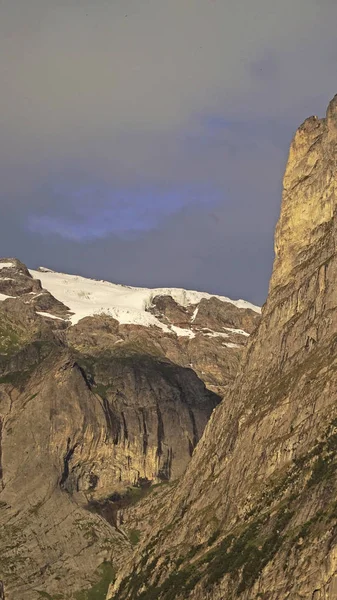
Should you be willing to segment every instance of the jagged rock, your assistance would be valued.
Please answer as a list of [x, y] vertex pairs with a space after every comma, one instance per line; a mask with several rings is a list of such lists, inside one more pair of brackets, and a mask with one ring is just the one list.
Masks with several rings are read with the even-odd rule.
[[85, 317], [76, 325], [68, 329], [66, 333], [67, 343], [81, 353], [93, 356], [107, 351], [119, 354], [131, 352], [145, 353], [155, 357], [165, 358], [182, 367], [193, 369], [210, 390], [217, 394], [222, 395], [233, 380], [237, 372], [242, 353], [248, 336], [233, 332], [223, 333], [218, 336], [208, 329], [198, 333], [192, 338], [177, 336], [170, 332], [166, 333], [155, 328], [148, 328], [135, 325], [121, 325], [115, 319], [105, 316]]
[[[25, 265], [17, 259], [0, 259], [0, 294], [7, 296], [11, 299], [21, 299], [20, 306], [22, 311], [26, 309], [23, 305], [34, 307], [35, 312], [39, 312], [54, 313], [49, 317], [49, 321], [52, 316], [59, 317], [69, 318], [70, 313], [68, 307], [51, 295], [47, 290], [43, 290], [39, 279], [34, 279]], [[55, 328], [67, 326], [59, 322], [54, 324]], [[7, 300], [6, 304], [19, 306], [18, 302], [10, 304]], [[58, 321], [63, 320], [55, 318], [54, 321]]]
[[179, 305], [170, 295], [161, 295], [159, 296], [155, 296], [152, 301], [152, 305], [149, 307], [149, 311], [159, 318], [163, 323], [169, 323], [182, 328], [187, 328], [190, 324], [193, 311], [192, 306], [188, 307]]
[[41, 284], [39, 280], [34, 280], [31, 276], [26, 266], [22, 262], [17, 259], [11, 259], [5, 258], [0, 260], [0, 294], [11, 296], [21, 296], [22, 294], [37, 293], [41, 291]]
[[230, 303], [220, 301], [218, 298], [214, 297], [208, 300], [202, 299], [198, 307], [193, 323], [195, 328], [208, 328], [213, 331], [233, 329], [243, 330], [250, 334], [255, 330], [260, 319], [260, 315], [254, 311], [248, 308], [244, 311], [238, 308], [234, 305]]
[[123, 535], [97, 515], [87, 511], [88, 500], [85, 493], [67, 489], [64, 484], [70, 472], [69, 464], [73, 450], [81, 445], [83, 465], [90, 463], [90, 454], [106, 441], [106, 420], [99, 398], [90, 392], [80, 369], [64, 349], [53, 347], [43, 361], [35, 368], [34, 374], [24, 380], [14, 372], [0, 387], [0, 411], [2, 416], [0, 448], [1, 464], [0, 523], [0, 572], [6, 588], [6, 600], [34, 600], [48, 593], [52, 597], [62, 591], [73, 597], [74, 591], [90, 585], [94, 571], [106, 560], [117, 565], [129, 544]]
[[[220, 400], [218, 395], [234, 378], [248, 334], [234, 328], [226, 333], [222, 326], [233, 321], [221, 319], [218, 332], [205, 327], [206, 319], [193, 329], [194, 304], [183, 306], [169, 298], [155, 300], [158, 319], [154, 325], [124, 324], [106, 314], [89, 316], [72, 325], [72, 314], [67, 305], [52, 295], [20, 262], [13, 259], [0, 259], [0, 283], [11, 280], [9, 298], [0, 299], [0, 578], [6, 587], [6, 600], [36, 600], [42, 596], [74, 599], [75, 592], [90, 587], [106, 568], [119, 568], [132, 550], [129, 533], [125, 531], [118, 510], [133, 502], [136, 496], [152, 493], [151, 483], [166, 482], [166, 488], [183, 473], [213, 409]], [[247, 308], [235, 308], [239, 316], [247, 320]], [[90, 294], [81, 288], [78, 293], [90, 301]], [[51, 272], [45, 269], [38, 274], [49, 276]], [[178, 313], [189, 317], [183, 323]], [[187, 330], [180, 328], [186, 322]]]
[[337, 270], [336, 239], [337, 206], [336, 193], [337, 101], [336, 96], [329, 106], [326, 119], [309, 118], [298, 130], [292, 143], [285, 175], [281, 213], [275, 236], [275, 262], [268, 296], [257, 331], [250, 338], [245, 359], [232, 391], [213, 413], [184, 476], [165, 498], [163, 491], [122, 514], [127, 528], [138, 524], [142, 532], [140, 545], [129, 564], [124, 567], [115, 584], [111, 586], [107, 598], [133, 600], [139, 597], [184, 600], [258, 599], [271, 600], [289, 599], [334, 600], [337, 593], [337, 545], [336, 530], [337, 508], [337, 377], [336, 364], [337, 330], [336, 274]]
[[[129, 548], [122, 534], [116, 531], [116, 523], [103, 522], [97, 514], [88, 512], [93, 500], [110, 497], [117, 493], [125, 493], [127, 487], [147, 481], [168, 480], [181, 474], [217, 400], [191, 370], [147, 356], [95, 357], [94, 361], [78, 354], [74, 357], [66, 348], [44, 340], [36, 347], [33, 342], [7, 359], [7, 368], [0, 382], [0, 571], [5, 582], [9, 600], [23, 593], [25, 600], [36, 599], [36, 589], [53, 594], [64, 590], [64, 580], [58, 578], [67, 564], [67, 590], [75, 590], [89, 585], [93, 571], [106, 560], [112, 561], [116, 568], [122, 558], [123, 547]], [[81, 567], [75, 558], [81, 554]]]

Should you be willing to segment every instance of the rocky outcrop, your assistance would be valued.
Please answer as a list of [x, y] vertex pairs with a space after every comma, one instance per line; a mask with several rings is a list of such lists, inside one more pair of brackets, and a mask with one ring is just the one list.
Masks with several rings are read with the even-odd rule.
[[[220, 301], [218, 298], [214, 297], [208, 300], [202, 298], [194, 318], [194, 327], [200, 329], [208, 328], [212, 331], [221, 329], [225, 331], [234, 333], [239, 330], [249, 334], [255, 330], [260, 319], [260, 315], [251, 309], [248, 308], [243, 311], [231, 303]], [[238, 337], [235, 341], [238, 342]]]
[[254, 331], [260, 319], [260, 314], [250, 308], [241, 309], [232, 303], [221, 300], [215, 296], [208, 298], [202, 298], [198, 304], [192, 304], [185, 306], [180, 305], [175, 299], [168, 295], [160, 295], [153, 298], [149, 311], [153, 313], [160, 320], [165, 323], [174, 325], [183, 328], [190, 328], [192, 332], [208, 330], [215, 333], [224, 330], [230, 331], [234, 328], [244, 331], [249, 334]]
[[[123, 516], [130, 525], [143, 523], [143, 536], [134, 558], [111, 587], [107, 598], [132, 600], [137, 598], [213, 600], [228, 598], [275, 600], [287, 599], [333, 600], [337, 594], [337, 504], [337, 370], [336, 219], [337, 96], [330, 104], [325, 119], [309, 118], [298, 130], [292, 143], [285, 175], [281, 213], [275, 236], [275, 259], [269, 294], [258, 329], [250, 338], [245, 359], [232, 391], [213, 413], [183, 478], [168, 494], [169, 500], [159, 493], [146, 505], [141, 503]], [[158, 514], [154, 524], [152, 514]]]
[[[209, 294], [175, 289], [149, 290], [95, 281], [75, 276], [59, 274], [42, 267], [35, 271], [30, 271], [17, 259], [0, 259], [0, 313], [5, 314], [13, 313], [14, 326], [25, 320], [26, 337], [31, 337], [33, 321], [43, 333], [67, 330], [66, 336], [59, 338], [79, 349], [96, 353], [101, 349], [105, 350], [116, 344], [144, 346], [152, 352], [176, 363], [180, 366], [193, 369], [210, 390], [222, 396], [235, 376], [247, 339], [256, 326], [260, 318], [260, 310], [244, 301], [231, 301], [227, 298], [211, 296]], [[64, 299], [68, 299], [76, 307], [80, 304], [80, 317], [70, 310]], [[8, 336], [5, 331], [0, 340], [4, 353], [9, 342]], [[52, 288], [61, 299], [56, 298], [52, 293], [43, 287], [39, 278]], [[0, 321], [0, 329], [4, 322], [3, 317]]]
[[[36, 312], [41, 311], [50, 312], [57, 317], [69, 317], [69, 309], [55, 298], [46, 290], [42, 288], [40, 280], [33, 278], [25, 265], [17, 259], [13, 258], [0, 258], [0, 294], [11, 299], [21, 299], [21, 311], [24, 305], [33, 308]], [[16, 301], [15, 306], [19, 306]]]
[[70, 472], [71, 450], [81, 447], [83, 462], [90, 463], [90, 452], [104, 443], [106, 432], [105, 415], [98, 398], [88, 389], [79, 368], [63, 349], [52, 348], [46, 358], [36, 366], [33, 376], [27, 376], [25, 381], [14, 372], [4, 378], [8, 382], [0, 384], [0, 411], [2, 415], [1, 455], [2, 469], [2, 487], [0, 495], [0, 572], [6, 591], [6, 599], [34, 600], [47, 594], [52, 598], [66, 589], [72, 598], [75, 591], [90, 586], [95, 570], [105, 563], [117, 565], [125, 548], [128, 544], [123, 535], [96, 514], [87, 511], [88, 500], [85, 494], [75, 490], [66, 490], [65, 481]]
[[198, 332], [191, 338], [187, 336], [178, 336], [170, 332], [166, 333], [156, 328], [149, 328], [133, 325], [121, 325], [114, 318], [103, 316], [82, 319], [77, 325], [67, 329], [65, 337], [67, 344], [82, 354], [94, 356], [111, 351], [114, 355], [144, 353], [159, 358], [165, 358], [178, 365], [187, 369], [192, 369], [205, 384], [208, 389], [219, 395], [223, 395], [237, 373], [240, 360], [249, 336], [243, 331], [237, 330], [226, 333], [222, 330], [218, 335], [206, 328]]
[[171, 298], [155, 298], [147, 310], [156, 312], [159, 325], [124, 324], [105, 313], [86, 317], [72, 325], [72, 312], [65, 303], [54, 297], [17, 259], [0, 259], [0, 578], [6, 590], [6, 600], [36, 600], [41, 597], [78, 599], [88, 597], [84, 589], [100, 590], [100, 599], [104, 597], [113, 573], [121, 567], [139, 534], [139, 528], [125, 529], [119, 508], [131, 505], [142, 496], [150, 497], [158, 489], [169, 490], [173, 481], [182, 475], [211, 414], [220, 399], [218, 392], [224, 390], [234, 378], [249, 334], [239, 326], [260, 318], [256, 312], [234, 306], [208, 299], [197, 307], [201, 312], [207, 308], [204, 319], [198, 318], [195, 304], [182, 306]]
[[[53, 595], [64, 591], [64, 569], [69, 593], [90, 586], [94, 571], [106, 562], [117, 566], [130, 545], [127, 535], [116, 526], [114, 503], [125, 495], [131, 501], [148, 483], [173, 479], [182, 473], [218, 399], [216, 395], [208, 391], [192, 370], [183, 368], [161, 358], [135, 352], [89, 356], [68, 348], [50, 333], [48, 339], [19, 340], [20, 350], [15, 347], [3, 359], [0, 384], [0, 572], [6, 587], [6, 598], [36, 599], [39, 591]], [[101, 507], [107, 500], [111, 509], [113, 518], [101, 519], [107, 516]], [[47, 325], [41, 320], [42, 329]]]

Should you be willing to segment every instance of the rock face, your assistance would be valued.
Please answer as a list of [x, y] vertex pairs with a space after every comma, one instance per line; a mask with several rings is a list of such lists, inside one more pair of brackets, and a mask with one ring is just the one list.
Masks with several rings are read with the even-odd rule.
[[[45, 288], [43, 282], [54, 276], [49, 270], [41, 271], [42, 282], [17, 259], [0, 259], [0, 580], [6, 600], [36, 600], [41, 597], [86, 600], [90, 586], [95, 598], [103, 599], [113, 575], [130, 553], [140, 528], [126, 530], [117, 512], [118, 507], [132, 504], [137, 497], [151, 493], [150, 483], [167, 483], [166, 488], [183, 473], [211, 414], [220, 399], [216, 392], [224, 390], [234, 378], [245, 343], [259, 316], [256, 311], [211, 297], [182, 305], [170, 297], [157, 295], [138, 316], [141, 323], [121, 322], [103, 311], [78, 320], [74, 310], [94, 294], [96, 282], [90, 281], [91, 291], [87, 293], [84, 279], [62, 275], [61, 279], [70, 299], [69, 305]], [[138, 296], [145, 292], [114, 285], [123, 297], [130, 290]], [[69, 288], [74, 278], [79, 287]], [[122, 308], [129, 316], [133, 308]], [[99, 282], [100, 295], [105, 285]], [[71, 305], [75, 293], [77, 303]]]
[[147, 504], [142, 503], [122, 515], [130, 527], [142, 524], [143, 536], [133, 560], [122, 571], [106, 597], [116, 599], [207, 599], [278, 600], [289, 599], [332, 600], [337, 597], [337, 310], [337, 228], [336, 164], [337, 150], [337, 96], [330, 104], [325, 119], [309, 118], [298, 130], [292, 143], [285, 175], [281, 213], [275, 236], [275, 261], [268, 297], [259, 327], [249, 340], [246, 356], [232, 390], [213, 413], [184, 476], [164, 497], [162, 491], [152, 496]]
[[86, 508], [88, 501], [84, 493], [66, 493], [64, 484], [71, 469], [69, 465], [73, 451], [80, 443], [84, 460], [90, 461], [90, 449], [102, 444], [106, 427], [104, 413], [97, 398], [89, 390], [77, 365], [60, 349], [50, 346], [44, 351], [45, 357], [37, 363], [30, 377], [28, 372], [11, 373], [3, 378], [0, 393], [1, 425], [0, 448], [1, 463], [0, 524], [0, 570], [7, 600], [12, 598], [33, 599], [41, 597], [47, 588], [51, 597], [66, 588], [71, 592], [83, 587], [89, 587], [92, 575], [103, 561], [118, 563], [119, 557], [127, 543], [122, 535], [96, 514], [91, 514]]

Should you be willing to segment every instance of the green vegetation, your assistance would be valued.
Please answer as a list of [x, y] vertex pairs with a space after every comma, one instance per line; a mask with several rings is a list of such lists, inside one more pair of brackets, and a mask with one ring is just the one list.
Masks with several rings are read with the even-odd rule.
[[110, 584], [114, 579], [115, 575], [115, 571], [112, 565], [108, 562], [103, 562], [98, 569], [96, 575], [97, 575], [98, 581], [89, 589], [77, 592], [74, 596], [74, 600], [105, 600], [108, 590]]
[[127, 597], [139, 600], [174, 600], [180, 596], [186, 598], [200, 580], [204, 579], [208, 588], [220, 581], [226, 574], [230, 574], [238, 594], [251, 587], [267, 564], [271, 561], [286, 538], [285, 530], [294, 513], [282, 507], [277, 514], [272, 516], [268, 514], [253, 521], [236, 535], [229, 535], [221, 541], [219, 545], [203, 554], [200, 558], [178, 570], [179, 566], [189, 561], [211, 545], [210, 541], [214, 534], [206, 543], [192, 547], [184, 557], [180, 557], [175, 561], [176, 569], [159, 585], [147, 585], [158, 558], [146, 565], [148, 554], [144, 552], [139, 572], [135, 571], [123, 581], [118, 594], [113, 600]]
[[123, 496], [121, 500], [123, 506], [132, 506], [150, 494], [151, 488], [150, 482], [143, 485], [129, 487], [126, 492]]
[[11, 324], [2, 321], [0, 325], [0, 354], [13, 354], [18, 351], [22, 344], [22, 339], [21, 341], [20, 336], [17, 331], [13, 328]]
[[[97, 580], [89, 589], [76, 592], [72, 597], [73, 600], [105, 600], [110, 584], [115, 579], [115, 571], [110, 562], [103, 562], [98, 568], [94, 576]], [[48, 600], [63, 600], [64, 596], [60, 594], [55, 594], [52, 596], [47, 592], [37, 590], [37, 592], [41, 598], [45, 598]]]
[[87, 539], [90, 544], [94, 544], [99, 538], [99, 536], [96, 529], [96, 522], [89, 519], [77, 519], [76, 524], [79, 529], [83, 534], [83, 536]]
[[94, 393], [95, 393], [101, 397], [102, 399], [106, 398], [108, 389], [112, 387], [111, 385], [104, 385], [100, 383], [93, 385], [92, 389]]
[[253, 516], [258, 514], [269, 507], [275, 502], [279, 503], [283, 496], [287, 494], [287, 500], [288, 504], [300, 494], [299, 484], [302, 480], [302, 492], [305, 486], [310, 487], [314, 486], [330, 479], [337, 472], [337, 419], [334, 419], [328, 426], [322, 437], [308, 453], [297, 458], [293, 462], [283, 475], [276, 480], [272, 480], [262, 494], [259, 499], [255, 501], [254, 507], [246, 516], [247, 520]]
[[220, 534], [220, 530], [218, 529], [216, 529], [210, 537], [207, 544], [209, 545], [207, 546], [212, 546], [215, 541], [216, 541]]
[[[135, 598], [138, 600], [158, 600], [159, 598], [167, 600], [174, 600], [183, 593], [187, 593], [193, 589], [199, 579], [196, 567], [192, 564], [185, 569], [171, 573], [167, 579], [159, 586], [155, 585], [147, 587], [145, 591], [140, 591], [147, 583], [155, 565], [156, 561], [153, 561], [139, 573], [134, 572], [127, 578], [123, 581], [124, 587], [120, 591], [126, 593], [128, 597]], [[118, 591], [118, 595], [113, 597], [111, 600], [118, 600], [124, 596], [120, 596]]]
[[91, 501], [88, 506], [88, 509], [94, 512], [101, 514], [103, 508], [109, 503], [114, 506], [118, 510], [126, 508], [134, 505], [149, 495], [157, 493], [159, 488], [161, 488], [165, 486], [170, 487], [176, 483], [173, 481], [166, 481], [156, 484], [151, 485], [150, 480], [143, 480], [136, 486], [130, 486], [124, 493], [118, 494], [114, 494], [109, 497], [99, 501]]
[[[331, 489], [330, 481], [337, 471], [337, 419], [329, 424], [324, 435], [307, 454], [298, 458], [280, 475], [271, 481], [261, 496], [256, 500], [254, 508], [245, 518], [246, 525], [237, 528], [229, 535], [217, 543], [220, 535], [219, 525], [206, 542], [192, 547], [182, 555], [174, 559], [167, 556], [168, 563], [174, 563], [175, 570], [165, 577], [166, 567], [160, 566], [156, 579], [149, 585], [157, 559], [149, 562], [154, 547], [160, 545], [161, 534], [151, 541], [144, 551], [138, 569], [122, 582], [118, 595], [113, 600], [128, 598], [140, 600], [173, 600], [177, 598], [188, 598], [191, 591], [201, 580], [208, 590], [225, 576], [229, 575], [233, 592], [238, 595], [251, 588], [265, 567], [282, 547], [287, 554], [298, 551], [299, 546], [309, 542], [312, 536], [319, 536], [322, 529], [326, 530], [327, 524], [337, 518], [337, 501], [327, 503], [329, 496], [325, 491]], [[325, 510], [320, 510], [307, 521], [294, 530], [290, 526], [290, 522], [299, 505], [303, 504], [316, 484], [322, 497], [326, 498]]]
[[[331, 366], [334, 370], [333, 362], [336, 355], [327, 353], [326, 348], [319, 347], [312, 351], [298, 364], [289, 372], [279, 376], [274, 373], [272, 375], [272, 394], [270, 394], [270, 388], [265, 380], [258, 387], [250, 392], [250, 404], [256, 408], [252, 413], [251, 419], [246, 423], [258, 422], [262, 416], [270, 411], [271, 406], [276, 406], [284, 398], [289, 394], [290, 390], [294, 388], [304, 375], [307, 382], [315, 380], [315, 389], [317, 394], [321, 388], [323, 391], [326, 381], [326, 376], [320, 376], [321, 367]], [[299, 312], [292, 319], [287, 322], [287, 328], [290, 329], [299, 318]], [[337, 335], [330, 340], [330, 346], [333, 348], [337, 341]]]
[[[237, 594], [242, 592], [253, 585], [265, 566], [270, 562], [284, 541], [283, 532], [292, 517], [293, 513], [287, 510], [280, 510], [274, 518], [272, 525], [268, 521], [272, 518], [268, 515], [256, 520], [249, 524], [236, 539], [231, 535], [225, 538], [218, 547], [207, 554], [204, 559], [208, 564], [206, 572], [207, 576], [207, 585], [211, 586], [228, 573], [234, 575], [238, 580], [241, 568], [241, 580], [237, 589]], [[265, 533], [266, 527], [269, 533]]]
[[[0, 377], [0, 383], [7, 383], [18, 389], [23, 390], [25, 384], [31, 376], [34, 370], [36, 365], [30, 367], [21, 371], [16, 371], [8, 373]], [[29, 398], [29, 400], [33, 399], [37, 395], [36, 393], [33, 397]]]
[[63, 600], [64, 596], [60, 594], [57, 594], [52, 596], [48, 593], [44, 591], [39, 591], [38, 589], [37, 593], [41, 596], [39, 597], [44, 598], [48, 600]]
[[[0, 384], [7, 383], [18, 389], [22, 390], [25, 384], [29, 380], [37, 365], [53, 351], [55, 347], [52, 342], [45, 340], [37, 340], [27, 344], [23, 347], [24, 342], [21, 338], [21, 346], [16, 348], [14, 353], [20, 353], [19, 363], [23, 365], [21, 371], [10, 371], [10, 364], [9, 356], [1, 355], [1, 349], [0, 352], [0, 371], [5, 372], [5, 375], [0, 376]], [[31, 400], [37, 396], [37, 392], [28, 399]], [[6, 373], [6, 369], [10, 372]], [[1, 337], [1, 330], [0, 332], [0, 339]]]
[[311, 476], [308, 482], [309, 487], [315, 485], [331, 478], [337, 469], [337, 442], [336, 421], [334, 420], [330, 425], [324, 441], [319, 443], [316, 447], [310, 454], [317, 457], [312, 469]]
[[140, 539], [141, 532], [139, 530], [135, 529], [131, 529], [130, 531], [129, 529], [129, 538], [132, 545], [136, 545], [139, 543]]

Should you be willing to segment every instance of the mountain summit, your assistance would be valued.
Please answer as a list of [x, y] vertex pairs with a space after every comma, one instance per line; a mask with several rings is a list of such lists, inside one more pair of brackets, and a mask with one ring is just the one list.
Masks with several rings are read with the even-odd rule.
[[2, 258], [0, 265], [0, 576], [7, 600], [68, 597], [74, 599], [97, 578], [102, 568], [106, 577], [125, 561], [138, 534], [123, 527], [123, 511], [141, 497], [153, 493], [158, 484], [168, 487], [183, 474], [211, 414], [234, 379], [247, 341], [260, 319], [260, 310], [246, 302], [180, 289], [143, 289], [54, 272], [44, 267], [32, 272], [18, 259]]
[[[137, 520], [143, 523], [143, 534], [137, 552], [111, 588], [108, 597], [114, 600], [156, 599], [161, 600], [206, 599], [279, 600], [287, 599], [334, 600], [337, 596], [337, 372], [336, 211], [337, 96], [329, 105], [325, 119], [308, 118], [296, 133], [291, 146], [285, 174], [281, 213], [275, 235], [275, 260], [268, 297], [257, 332], [249, 340], [246, 354], [233, 387], [213, 413], [183, 477], [172, 491], [167, 502], [153, 498], [151, 505], [142, 503], [129, 512], [129, 526]], [[150, 522], [149, 515], [155, 513], [158, 517]]]
[[337, 599], [337, 369], [336, 216], [337, 96], [329, 105], [325, 119], [308, 118], [294, 135], [285, 174], [281, 212], [275, 235], [275, 258], [268, 298], [260, 316], [255, 307], [221, 298], [179, 290], [143, 290], [54, 273], [46, 269], [31, 273], [21, 262], [3, 258], [0, 263], [0, 411], [0, 593], [8, 600], [66, 599], [71, 600], [331, 600]]

